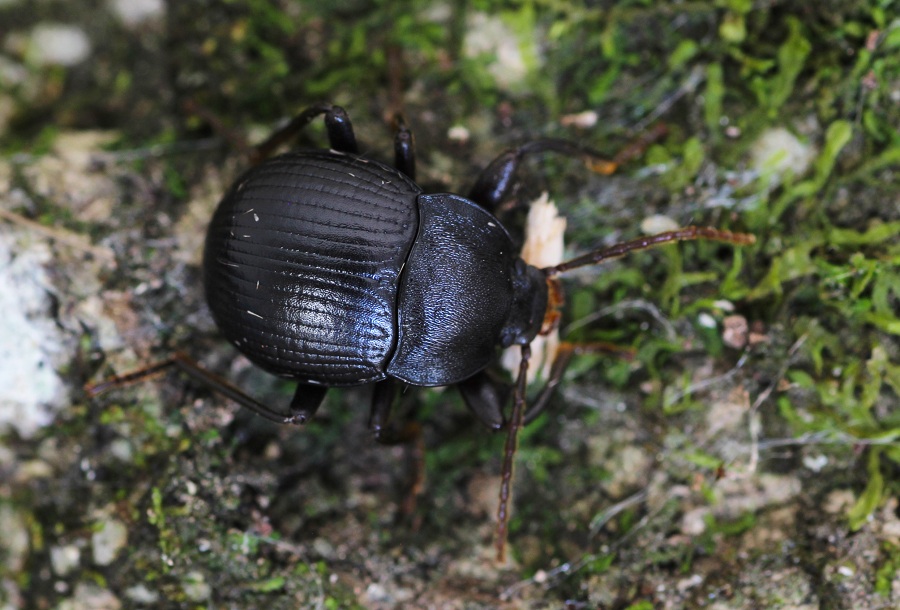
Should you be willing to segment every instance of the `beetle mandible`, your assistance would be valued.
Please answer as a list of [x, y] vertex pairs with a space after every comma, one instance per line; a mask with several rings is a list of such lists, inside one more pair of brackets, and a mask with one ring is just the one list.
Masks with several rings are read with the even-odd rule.
[[[174, 364], [262, 416], [278, 423], [303, 423], [313, 416], [330, 387], [374, 384], [369, 426], [378, 434], [385, 425], [398, 385], [458, 386], [466, 404], [488, 427], [507, 430], [496, 536], [498, 560], [504, 561], [508, 501], [518, 429], [546, 404], [565, 367], [558, 367], [526, 416], [525, 389], [530, 342], [556, 325], [561, 298], [556, 276], [572, 268], [590, 265], [639, 249], [678, 240], [709, 239], [741, 244], [752, 243], [753, 236], [703, 227], [688, 227], [617, 244], [541, 270], [521, 260], [510, 236], [493, 213], [510, 193], [523, 157], [550, 151], [597, 161], [599, 153], [564, 140], [541, 139], [504, 152], [481, 173], [466, 197], [448, 193], [426, 194], [416, 183], [412, 134], [400, 120], [395, 137], [395, 168], [360, 155], [348, 114], [338, 106], [321, 104], [309, 108], [257, 148], [258, 163], [238, 179], [221, 200], [208, 227], [203, 262], [206, 297], [214, 320], [226, 338], [253, 363], [274, 374], [298, 382], [288, 411], [274, 410], [179, 354], [141, 374]], [[485, 372], [503, 347], [520, 346], [522, 354], [509, 417], [503, 416], [507, 391]], [[300, 150], [264, 159], [293, 133], [323, 114], [330, 150]], [[88, 388], [95, 394], [131, 377], [127, 375]]]

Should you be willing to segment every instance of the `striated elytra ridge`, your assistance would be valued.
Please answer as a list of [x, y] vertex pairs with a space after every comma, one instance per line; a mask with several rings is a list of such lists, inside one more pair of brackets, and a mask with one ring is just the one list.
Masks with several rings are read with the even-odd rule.
[[278, 156], [248, 171], [223, 198], [208, 228], [204, 265], [207, 298], [214, 318], [226, 337], [259, 366], [275, 374], [305, 382], [348, 386], [385, 378], [385, 367], [396, 343], [396, 298], [400, 273], [418, 228], [416, 197], [422, 190], [398, 171], [383, 164], [359, 158], [349, 165], [347, 155], [330, 151], [304, 151]]

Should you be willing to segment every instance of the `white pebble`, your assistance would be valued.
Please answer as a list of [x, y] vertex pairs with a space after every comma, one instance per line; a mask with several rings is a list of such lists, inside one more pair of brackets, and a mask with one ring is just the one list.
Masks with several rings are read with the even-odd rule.
[[447, 133], [448, 140], [464, 144], [470, 139], [470, 132], [465, 126], [459, 125], [455, 125], [450, 128]]
[[43, 23], [38, 25], [32, 30], [28, 53], [28, 57], [38, 65], [52, 65], [73, 66], [85, 60], [91, 52], [91, 45], [87, 35], [79, 26], [57, 23]]
[[13, 427], [24, 437], [31, 437], [36, 430], [52, 421], [53, 413], [67, 403], [64, 383], [54, 369], [54, 365], [61, 355], [65, 341], [61, 331], [50, 316], [52, 287], [43, 266], [52, 258], [47, 244], [35, 243], [23, 244], [28, 238], [6, 231], [0, 225], [0, 311], [4, 311], [0, 319], [0, 355], [0, 430]]
[[54, 573], [60, 576], [65, 576], [80, 564], [80, 550], [76, 545], [52, 546], [50, 552], [50, 558]]
[[663, 232], [675, 230], [679, 228], [679, 226], [676, 221], [669, 217], [664, 215], [652, 215], [645, 218], [641, 223], [640, 227], [642, 232], [647, 235], [652, 235]]
[[593, 127], [598, 121], [599, 117], [598, 113], [592, 110], [587, 110], [579, 113], [565, 115], [560, 118], [560, 124], [563, 126], [572, 126], [583, 129], [587, 129]]
[[118, 520], [111, 519], [102, 523], [99, 530], [95, 531], [92, 536], [93, 560], [99, 565], [108, 565], [113, 562], [121, 549], [126, 545], [128, 533], [126, 526]]
[[162, 0], [111, 0], [110, 7], [113, 13], [127, 26], [136, 26], [143, 22], [163, 15], [165, 8]]
[[754, 169], [763, 174], [769, 174], [774, 182], [779, 182], [782, 175], [789, 171], [795, 176], [801, 176], [806, 172], [815, 156], [815, 150], [810, 146], [802, 142], [793, 134], [785, 128], [775, 128], [767, 131], [762, 134], [753, 146], [751, 163]]

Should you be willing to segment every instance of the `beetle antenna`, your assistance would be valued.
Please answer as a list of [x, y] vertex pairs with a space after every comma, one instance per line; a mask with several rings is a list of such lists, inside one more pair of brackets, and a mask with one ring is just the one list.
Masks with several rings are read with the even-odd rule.
[[517, 448], [518, 431], [522, 427], [525, 408], [525, 395], [527, 380], [528, 365], [531, 353], [530, 344], [523, 344], [521, 348], [521, 358], [514, 396], [512, 413], [510, 418], [504, 452], [504, 459], [501, 477], [501, 482], [497, 515], [496, 545], [497, 553], [497, 562], [503, 564], [506, 560], [506, 550], [507, 528], [509, 515], [508, 509], [514, 465], [514, 458]]
[[633, 251], [641, 250], [676, 241], [699, 240], [719, 241], [739, 245], [749, 245], [755, 243], [756, 239], [754, 235], [745, 233], [739, 233], [707, 227], [689, 226], [674, 230], [643, 237], [615, 244], [609, 247], [596, 250], [569, 260], [557, 265], [544, 268], [543, 271], [549, 276], [554, 276], [568, 271], [575, 268], [601, 263], [609, 259], [617, 258]]

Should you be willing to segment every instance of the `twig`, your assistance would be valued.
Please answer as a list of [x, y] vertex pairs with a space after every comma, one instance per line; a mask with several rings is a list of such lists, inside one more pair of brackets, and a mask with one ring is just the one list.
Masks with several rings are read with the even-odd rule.
[[86, 236], [66, 230], [54, 227], [49, 227], [27, 218], [17, 213], [0, 208], [0, 217], [8, 222], [28, 228], [75, 249], [92, 255], [105, 264], [115, 266], [115, 257], [113, 252], [110, 248], [89, 244]]
[[749, 433], [751, 441], [751, 449], [750, 458], [748, 464], [748, 474], [756, 472], [759, 461], [759, 436], [761, 428], [761, 422], [759, 421], [758, 410], [762, 403], [766, 401], [784, 377], [791, 362], [793, 357], [808, 338], [808, 334], [803, 334], [791, 347], [779, 370], [778, 374], [765, 390], [759, 394], [749, 410]]

